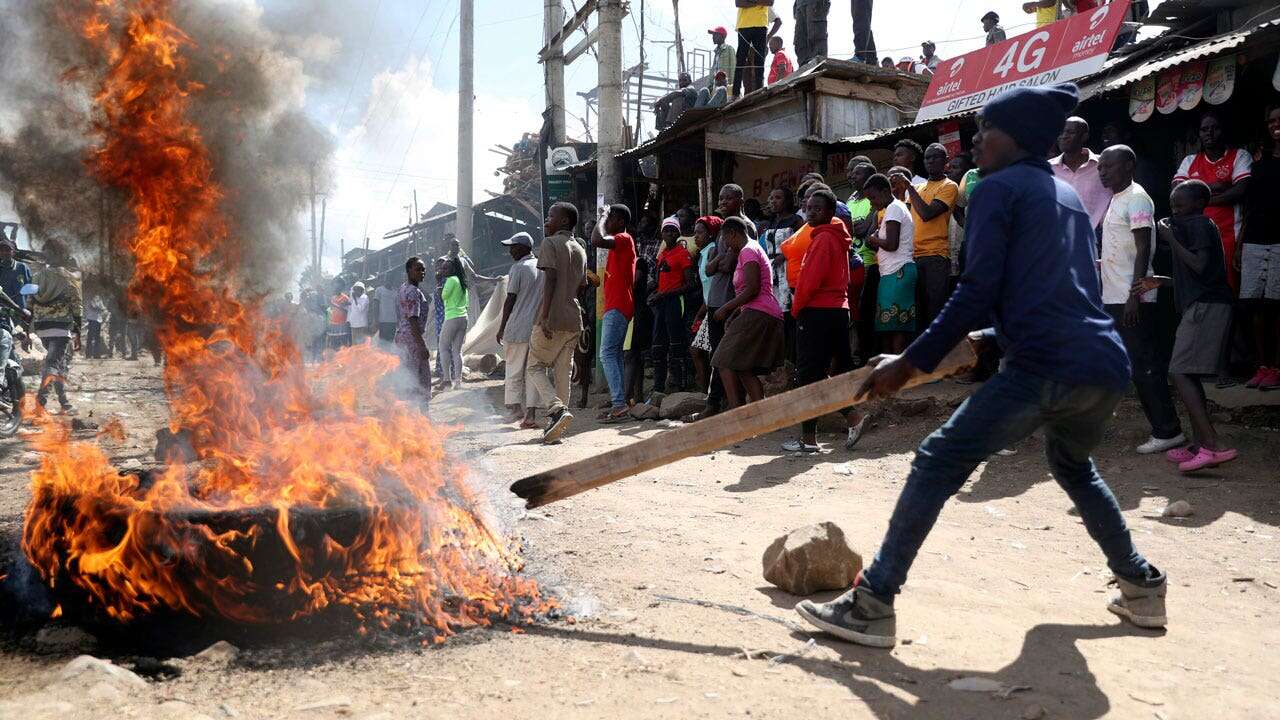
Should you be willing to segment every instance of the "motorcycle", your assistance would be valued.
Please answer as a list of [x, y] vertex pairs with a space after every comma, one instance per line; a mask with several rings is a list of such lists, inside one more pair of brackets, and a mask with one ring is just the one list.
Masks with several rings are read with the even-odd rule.
[[3, 373], [0, 377], [0, 437], [12, 437], [22, 425], [22, 407], [25, 396], [25, 387], [23, 379], [23, 369], [16, 348], [17, 340], [15, 340], [15, 347], [3, 361]]

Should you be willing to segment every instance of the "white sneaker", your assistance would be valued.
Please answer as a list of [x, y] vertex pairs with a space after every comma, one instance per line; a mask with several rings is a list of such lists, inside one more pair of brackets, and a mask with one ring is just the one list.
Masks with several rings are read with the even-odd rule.
[[1180, 434], [1175, 437], [1167, 439], [1160, 439], [1152, 437], [1146, 442], [1136, 447], [1136, 453], [1147, 455], [1150, 454], [1160, 453], [1186, 444], [1187, 440], [1184, 434]]

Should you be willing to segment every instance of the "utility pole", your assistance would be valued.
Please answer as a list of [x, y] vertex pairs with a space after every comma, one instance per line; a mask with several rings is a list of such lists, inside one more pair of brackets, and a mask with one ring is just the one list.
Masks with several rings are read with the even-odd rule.
[[647, 71], [645, 42], [646, 38], [645, 9], [645, 0], [640, 0], [639, 50], [639, 66], [640, 70], [637, 85], [637, 108], [633, 147], [640, 144], [642, 121], [644, 104], [644, 86], [645, 72]]
[[310, 204], [310, 228], [311, 250], [311, 266], [318, 273], [318, 251], [315, 201], [316, 197], [315, 176], [315, 163], [312, 163], [309, 168], [309, 174], [310, 188], [309, 192]]
[[564, 75], [565, 61], [562, 42], [552, 46], [552, 41], [566, 23], [562, 0], [544, 0], [544, 44], [552, 49], [543, 62], [546, 88], [546, 100], [551, 123], [551, 132], [550, 143], [554, 146], [563, 145], [566, 141], [565, 83]]
[[319, 230], [319, 247], [317, 255], [316, 266], [317, 277], [321, 274], [321, 265], [325, 242], [326, 217], [327, 207], [327, 197], [321, 197], [321, 214]]
[[473, 125], [474, 99], [474, 0], [461, 0], [460, 19], [460, 55], [459, 108], [457, 237], [463, 250], [469, 253], [473, 252], [473, 156], [474, 152]]
[[673, 6], [674, 29], [678, 68], [678, 72], [682, 73], [686, 72], [686, 63], [680, 22], [679, 5], [679, 0], [672, 0]]
[[599, 44], [598, 49], [598, 76], [599, 94], [598, 117], [598, 157], [597, 164], [598, 184], [597, 193], [606, 204], [620, 201], [622, 194], [622, 178], [615, 157], [623, 151], [623, 126], [621, 48], [621, 22], [623, 15], [622, 0], [599, 0], [598, 5]]

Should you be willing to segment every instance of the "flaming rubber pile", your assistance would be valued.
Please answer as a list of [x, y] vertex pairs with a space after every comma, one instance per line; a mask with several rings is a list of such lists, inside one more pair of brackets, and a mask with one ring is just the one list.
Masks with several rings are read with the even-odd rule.
[[205, 89], [189, 79], [184, 54], [194, 43], [173, 21], [171, 0], [71, 0], [59, 12], [99, 64], [69, 69], [64, 81], [80, 85], [92, 100], [96, 149], [85, 159], [99, 183], [126, 193], [134, 222], [120, 233], [136, 263], [129, 298], [150, 315], [167, 358], [164, 381], [171, 408], [170, 429], [189, 431], [197, 459], [149, 475], [121, 474], [96, 444], [71, 441], [64, 427], [48, 422], [34, 442], [47, 454], [32, 478], [33, 498], [24, 516], [23, 551], [57, 597], [75, 599], [86, 610], [120, 623], [171, 612], [244, 623], [286, 622], [333, 608], [347, 608], [366, 628], [414, 626], [441, 640], [457, 630], [496, 621], [521, 622], [550, 607], [533, 581], [519, 576], [520, 560], [488, 521], [485, 502], [468, 488], [462, 469], [449, 463], [442, 448], [445, 434], [393, 391], [388, 380], [398, 361], [372, 349], [348, 349], [324, 365], [305, 370], [288, 335], [239, 294], [237, 254], [220, 251], [237, 227], [221, 207], [232, 189], [218, 186], [216, 163], [190, 116], [190, 100]]

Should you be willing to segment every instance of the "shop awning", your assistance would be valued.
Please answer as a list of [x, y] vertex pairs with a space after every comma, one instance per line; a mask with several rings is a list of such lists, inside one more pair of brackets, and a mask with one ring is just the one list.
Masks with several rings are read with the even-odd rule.
[[[1202, 59], [1209, 59], [1226, 53], [1252, 40], [1273, 34], [1280, 38], [1280, 20], [1273, 20], [1243, 31], [1228, 34], [1209, 39], [1125, 71], [1112, 78], [1103, 80], [1099, 91], [1112, 91], [1135, 83], [1171, 68]], [[1107, 74], [1106, 69], [1099, 75], [1104, 78]]]

